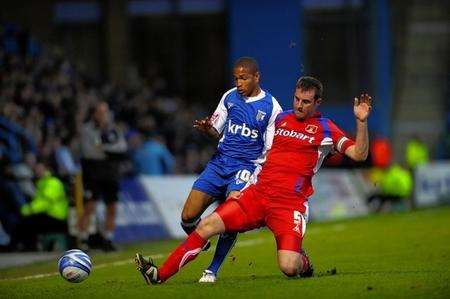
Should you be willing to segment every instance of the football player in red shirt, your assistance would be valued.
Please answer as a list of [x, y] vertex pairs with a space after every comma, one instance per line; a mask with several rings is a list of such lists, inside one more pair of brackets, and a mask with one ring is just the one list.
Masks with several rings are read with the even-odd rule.
[[197, 256], [210, 237], [225, 232], [242, 232], [266, 226], [274, 233], [278, 251], [278, 263], [281, 270], [286, 276], [312, 276], [312, 268], [306, 255], [301, 247], [305, 231], [308, 208], [307, 200], [313, 193], [311, 178], [318, 170], [325, 156], [332, 151], [336, 150], [356, 161], [362, 161], [367, 158], [369, 145], [367, 120], [371, 110], [371, 97], [366, 93], [354, 99], [354, 113], [356, 120], [356, 137], [354, 141], [349, 138], [330, 120], [321, 116], [317, 110], [322, 101], [323, 86], [320, 81], [312, 77], [301, 77], [296, 84], [293, 103], [293, 109], [279, 114], [276, 120], [276, 129], [272, 147], [261, 171], [254, 174], [253, 181], [238, 198], [230, 198], [213, 213], [204, 219], [182, 244], [176, 248], [161, 267], [157, 268], [151, 260], [144, 259], [141, 254], [136, 254], [135, 263], [148, 284], [162, 283], [175, 274], [179, 269]]

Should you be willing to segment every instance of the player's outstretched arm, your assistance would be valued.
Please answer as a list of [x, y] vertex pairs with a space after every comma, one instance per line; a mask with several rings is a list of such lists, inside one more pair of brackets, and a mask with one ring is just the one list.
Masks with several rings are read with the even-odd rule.
[[367, 93], [363, 93], [359, 98], [354, 98], [354, 113], [356, 120], [356, 133], [355, 144], [349, 147], [345, 152], [347, 156], [356, 161], [363, 161], [367, 158], [369, 149], [368, 126], [368, 119], [370, 112], [372, 108], [372, 99]]
[[204, 119], [198, 120], [194, 120], [193, 125], [194, 128], [207, 135], [210, 137], [215, 138], [219, 138], [220, 135], [214, 127], [213, 126], [210, 117], [205, 117]]

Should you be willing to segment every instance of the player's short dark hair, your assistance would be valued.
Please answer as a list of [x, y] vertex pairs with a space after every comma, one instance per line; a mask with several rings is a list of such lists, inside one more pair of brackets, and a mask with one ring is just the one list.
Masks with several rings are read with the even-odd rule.
[[298, 80], [296, 84], [296, 88], [299, 88], [306, 91], [310, 90], [314, 88], [315, 92], [314, 99], [317, 99], [322, 98], [323, 90], [323, 86], [321, 82], [317, 79], [313, 77], [309, 76], [303, 76], [298, 79]]
[[259, 66], [257, 62], [254, 58], [245, 56], [237, 59], [235, 63], [233, 68], [242, 67], [247, 68], [250, 72], [254, 73], [259, 72]]

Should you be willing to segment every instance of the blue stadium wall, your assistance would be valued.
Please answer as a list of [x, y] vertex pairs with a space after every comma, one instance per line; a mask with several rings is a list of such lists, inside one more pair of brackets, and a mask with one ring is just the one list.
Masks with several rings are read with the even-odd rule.
[[[303, 64], [305, 57], [304, 49], [306, 48], [302, 34], [303, 22], [302, 13], [304, 5], [343, 5], [347, 2], [340, 0], [331, 1], [293, 0], [276, 1], [270, 0], [251, 1], [229, 0], [227, 4], [229, 44], [229, 59], [230, 69], [236, 59], [242, 56], [251, 56], [256, 58], [260, 65], [262, 86], [276, 97], [284, 109], [290, 109], [292, 105], [292, 96], [295, 83], [298, 77], [308, 73]], [[388, 0], [362, 1], [367, 3], [370, 10], [368, 16], [371, 30], [370, 35], [371, 52], [366, 54], [371, 63], [367, 74], [371, 79], [371, 86], [368, 91], [374, 98], [374, 108], [369, 124], [370, 129], [374, 134], [389, 137], [391, 133], [391, 113], [392, 101], [391, 97], [392, 79], [390, 21], [390, 9]], [[324, 105], [321, 109], [326, 116], [338, 121], [339, 125], [347, 132], [353, 132], [355, 127], [353, 112], [350, 105]]]
[[229, 24], [229, 54], [230, 66], [238, 58], [242, 56], [251, 56], [257, 59], [260, 65], [262, 87], [272, 93], [278, 100], [284, 109], [290, 108], [292, 104], [292, 94], [295, 83], [302, 70], [303, 45], [301, 43], [301, 8], [299, 0], [286, 0], [282, 2], [270, 0], [251, 1], [229, 0], [227, 9]]

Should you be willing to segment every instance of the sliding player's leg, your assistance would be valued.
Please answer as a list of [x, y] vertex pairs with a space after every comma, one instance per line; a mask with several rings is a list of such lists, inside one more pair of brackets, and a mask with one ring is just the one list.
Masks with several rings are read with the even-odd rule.
[[135, 261], [138, 271], [140, 271], [144, 278], [147, 284], [155, 284], [164, 282], [179, 271], [185, 264], [194, 259], [202, 250], [210, 237], [225, 231], [225, 227], [223, 222], [217, 213], [213, 213], [201, 221], [197, 229], [190, 234], [185, 241], [178, 246], [170, 255], [160, 268], [158, 268], [151, 259], [146, 259], [139, 253], [136, 254]]
[[202, 220], [196, 230], [188, 236], [188, 237], [182, 244], [177, 247], [159, 269], [156, 266], [151, 260], [147, 260], [137, 253], [135, 259], [138, 269], [144, 277], [145, 281], [152, 284], [161, 283], [165, 281], [178, 272], [178, 270], [190, 261], [196, 258], [206, 244], [208, 239], [213, 236], [226, 231], [231, 232], [244, 231], [259, 227], [254, 225], [257, 221], [252, 221], [241, 206], [236, 200], [229, 200], [218, 208], [214, 213]]
[[276, 238], [278, 263], [280, 269], [286, 276], [293, 277], [307, 277], [312, 276], [313, 272], [312, 266], [306, 253], [302, 248], [302, 242], [306, 229], [306, 223], [305, 218], [301, 212], [297, 210], [288, 208], [284, 209], [279, 207], [272, 209], [267, 220], [267, 225], [271, 230]]
[[289, 249], [278, 249], [277, 254], [278, 262], [280, 270], [288, 277], [308, 277], [312, 276], [313, 272], [312, 264], [311, 264], [307, 255], [303, 250], [298, 251], [294, 251]]

